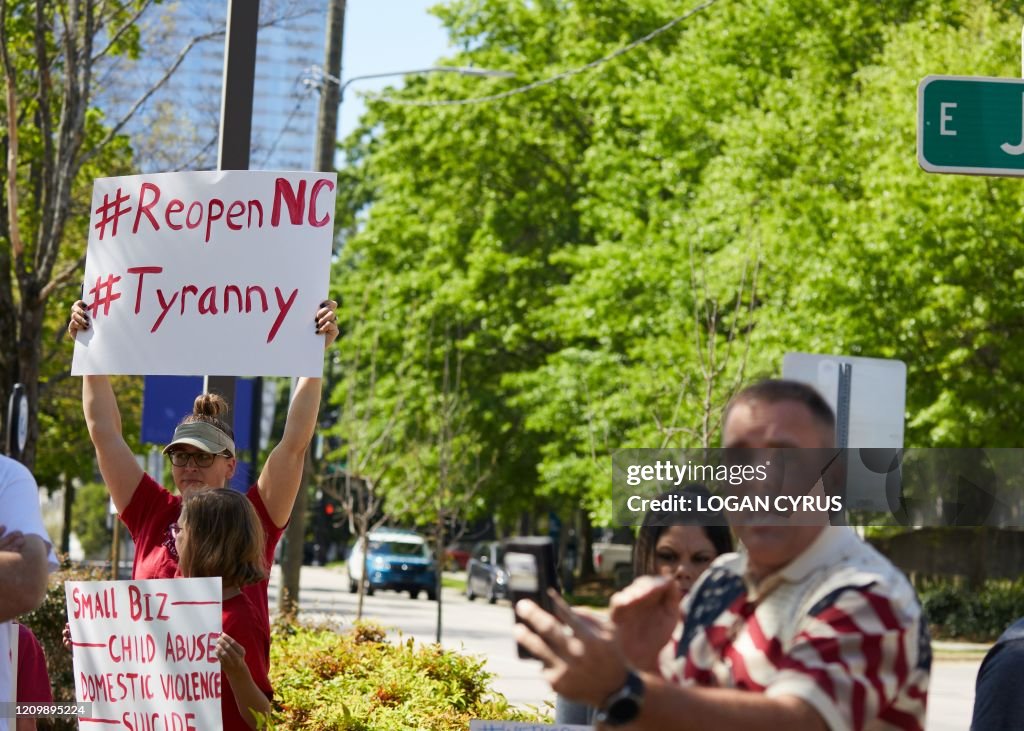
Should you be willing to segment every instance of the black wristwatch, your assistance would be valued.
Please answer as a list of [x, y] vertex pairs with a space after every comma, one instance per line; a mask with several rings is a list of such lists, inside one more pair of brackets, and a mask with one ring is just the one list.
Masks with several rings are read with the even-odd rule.
[[628, 670], [625, 684], [608, 698], [596, 714], [595, 721], [612, 727], [622, 726], [630, 723], [638, 717], [643, 704], [645, 686], [639, 675], [632, 670]]

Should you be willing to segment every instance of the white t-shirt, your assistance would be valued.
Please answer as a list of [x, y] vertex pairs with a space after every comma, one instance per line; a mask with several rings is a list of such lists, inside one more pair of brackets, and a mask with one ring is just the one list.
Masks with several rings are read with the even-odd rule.
[[[48, 566], [52, 573], [58, 566], [52, 544], [43, 524], [39, 507], [38, 486], [30, 471], [23, 464], [0, 454], [0, 523], [9, 531], [19, 530], [26, 535], [37, 535], [46, 543], [48, 550]], [[9, 623], [0, 623], [0, 700], [6, 702], [14, 700], [11, 633], [13, 625]], [[9, 731], [8, 719], [0, 718], [0, 731]]]
[[30, 471], [23, 464], [0, 454], [0, 525], [4, 525], [8, 531], [20, 531], [26, 535], [37, 535], [47, 544], [49, 570], [54, 572], [58, 565], [51, 541], [43, 524], [39, 505], [38, 486]]

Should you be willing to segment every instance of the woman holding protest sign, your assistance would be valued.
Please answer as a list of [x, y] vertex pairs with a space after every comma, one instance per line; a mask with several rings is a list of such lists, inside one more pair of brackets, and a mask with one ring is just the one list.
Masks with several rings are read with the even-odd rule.
[[[207, 487], [226, 487], [237, 466], [233, 436], [230, 428], [220, 418], [227, 406], [221, 397], [205, 393], [196, 398], [193, 412], [182, 421], [164, 451], [171, 461], [173, 479], [180, 495], [173, 495], [142, 470], [122, 434], [120, 413], [111, 383], [106, 375], [83, 376], [83, 410], [102, 476], [118, 513], [137, 544], [132, 579], [170, 578], [179, 575], [179, 560], [171, 528], [181, 513], [182, 498]], [[265, 555], [268, 567], [289, 517], [300, 486], [305, 453], [314, 434], [321, 395], [322, 378], [298, 378], [281, 439], [269, 455], [255, 483], [247, 492], [265, 533]], [[336, 302], [326, 300], [315, 314], [315, 335], [324, 335], [325, 349], [337, 339]], [[264, 626], [269, 626], [267, 578], [242, 589], [253, 601]], [[77, 301], [73, 306], [68, 331], [72, 337], [91, 326], [85, 302]]]
[[257, 716], [270, 715], [272, 691], [269, 679], [269, 628], [256, 620], [260, 615], [251, 599], [243, 593], [242, 588], [263, 581], [266, 577], [264, 566], [264, 533], [253, 504], [238, 492], [231, 490], [198, 490], [184, 498], [179, 519], [171, 527], [182, 576], [187, 577], [222, 577], [222, 632], [217, 642], [215, 651], [222, 667], [221, 710], [224, 731], [243, 731], [257, 728]]

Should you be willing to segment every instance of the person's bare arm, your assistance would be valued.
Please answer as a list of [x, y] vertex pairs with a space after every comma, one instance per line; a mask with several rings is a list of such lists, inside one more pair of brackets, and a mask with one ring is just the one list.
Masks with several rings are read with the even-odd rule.
[[[301, 483], [304, 458], [316, 428], [322, 389], [322, 379], [304, 377], [297, 380], [295, 391], [289, 409], [282, 438], [270, 453], [257, 481], [258, 490], [270, 517], [277, 526], [283, 527], [289, 519]], [[325, 349], [333, 343], [338, 334], [335, 311], [336, 303], [329, 301], [316, 313], [316, 332], [325, 335]]]
[[[144, 473], [123, 437], [121, 419], [113, 388], [108, 377], [104, 375], [83, 376], [82, 402], [86, 422], [97, 456], [100, 472], [117, 510], [120, 514], [128, 505]], [[74, 303], [68, 329], [70, 336], [75, 337], [78, 331], [88, 329], [90, 324], [85, 303], [80, 300]]]
[[42, 538], [33, 534], [23, 536], [20, 551], [0, 551], [0, 622], [5, 622], [32, 611], [42, 604], [46, 594], [48, 578], [48, 546]]
[[257, 729], [256, 713], [267, 716], [271, 711], [270, 701], [255, 683], [244, 659], [246, 649], [229, 635], [223, 634], [218, 639], [216, 647], [217, 655], [221, 662], [222, 669], [230, 685], [239, 712], [250, 728]]
[[680, 687], [666, 681], [656, 674], [640, 673], [645, 685], [644, 702], [639, 716], [633, 724], [623, 727], [632, 731], [696, 731], [702, 729], [714, 729], [718, 731], [777, 731], [781, 729], [799, 729], [803, 731], [828, 731], [824, 720], [810, 704], [794, 696], [769, 697], [760, 693], [721, 688]]
[[120, 414], [109, 378], [105, 376], [83, 376], [83, 409], [88, 430], [96, 452], [99, 469], [118, 513], [122, 513], [128, 506], [143, 475], [143, 471], [122, 435]]
[[[562, 602], [556, 601], [556, 608], [561, 622], [532, 602], [522, 601], [516, 605], [516, 612], [526, 623], [515, 626], [516, 639], [544, 664], [544, 676], [555, 693], [600, 708], [611, 695], [624, 685], [629, 667], [625, 654], [613, 632], [584, 621]], [[639, 672], [646, 686], [641, 714], [634, 723], [623, 727], [632, 731], [698, 731], [704, 729], [719, 731], [778, 731], [781, 727], [810, 731], [825, 731], [827, 727], [819, 713], [808, 703], [793, 696], [768, 697], [760, 694], [729, 689], [685, 688], [668, 683], [656, 673]]]

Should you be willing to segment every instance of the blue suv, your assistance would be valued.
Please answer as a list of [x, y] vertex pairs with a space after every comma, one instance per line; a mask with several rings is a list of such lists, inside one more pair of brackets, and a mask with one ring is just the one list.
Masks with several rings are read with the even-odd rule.
[[350, 592], [357, 593], [360, 580], [365, 582], [365, 592], [369, 597], [378, 589], [408, 591], [411, 598], [417, 599], [421, 590], [425, 590], [429, 600], [437, 600], [437, 566], [426, 539], [413, 531], [393, 529], [383, 529], [371, 532], [368, 536], [368, 552], [363, 558], [361, 545], [358, 541], [353, 548], [347, 562], [347, 568]]

